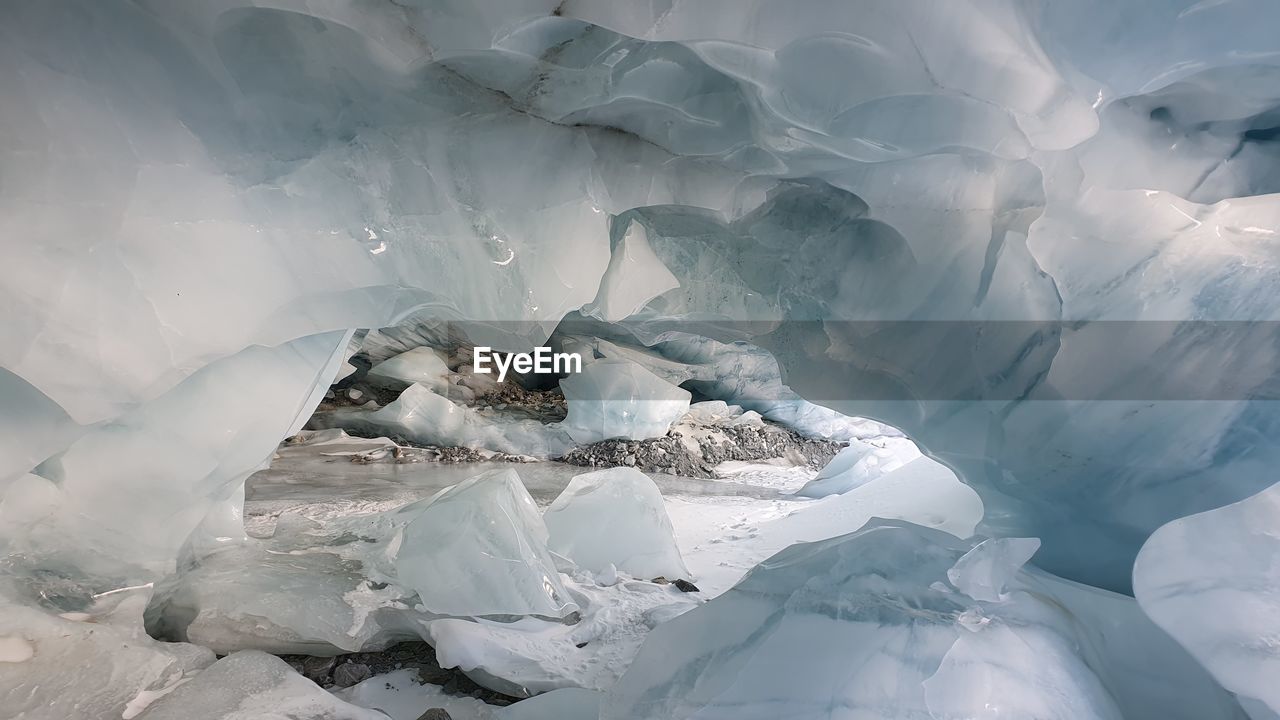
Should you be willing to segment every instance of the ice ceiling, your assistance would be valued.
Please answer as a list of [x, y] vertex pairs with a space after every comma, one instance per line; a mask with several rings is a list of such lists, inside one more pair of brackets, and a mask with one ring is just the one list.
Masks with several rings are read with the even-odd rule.
[[[1275, 612], [1276, 569], [1254, 559], [1280, 518], [1265, 496], [1210, 513], [1271, 486], [1280, 457], [1277, 237], [1280, 221], [1280, 7], [1270, 0], [1110, 0], [958, 2], [814, 0], [263, 0], [49, 0], [0, 4], [0, 533], [7, 573], [99, 578], [104, 588], [161, 580], [200, 547], [240, 534], [237, 506], [244, 482], [311, 413], [336, 372], [353, 329], [386, 327], [414, 312], [465, 322], [476, 336], [513, 351], [542, 342], [572, 312], [599, 325], [594, 334], [683, 361], [747, 362], [761, 348], [776, 357], [787, 386], [810, 401], [899, 426], [982, 495], [986, 536], [1041, 538], [1035, 565], [1068, 579], [1129, 592], [1138, 550], [1165, 523], [1140, 556], [1138, 596], [1167, 630], [1200, 613]], [[1266, 679], [1227, 680], [1240, 660], [1201, 627], [1179, 639], [1230, 690], [1257, 699]], [[725, 399], [782, 413], [787, 402], [727, 375], [711, 382]], [[1191, 548], [1219, 545], [1239, 550], [1197, 559], [1222, 589], [1185, 590], [1199, 572], [1173, 569]], [[1253, 647], [1246, 636], [1238, 645], [1274, 664], [1275, 645]], [[1280, 710], [1275, 696], [1253, 701], [1258, 718]]]

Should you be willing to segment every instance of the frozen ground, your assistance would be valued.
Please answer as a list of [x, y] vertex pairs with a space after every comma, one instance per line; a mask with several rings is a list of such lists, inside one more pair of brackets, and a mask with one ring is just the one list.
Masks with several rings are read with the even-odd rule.
[[[559, 575], [571, 598], [582, 608], [580, 621], [570, 624], [530, 617], [515, 621], [480, 618], [437, 618], [406, 629], [384, 619], [388, 608], [376, 593], [348, 594], [342, 600], [359, 606], [355, 616], [384, 618], [380, 631], [396, 637], [419, 635], [433, 643], [442, 666], [460, 668], [482, 683], [514, 695], [576, 687], [607, 691], [627, 668], [650, 630], [728, 590], [754, 565], [794, 542], [818, 540], [856, 530], [873, 517], [900, 518], [967, 537], [983, 512], [976, 495], [941, 465], [918, 458], [845, 494], [814, 500], [793, 495], [814, 477], [815, 471], [779, 459], [761, 463], [723, 463], [715, 481], [653, 474], [689, 578], [633, 578], [610, 568], [596, 574], [567, 565]], [[375, 440], [340, 438], [317, 445], [282, 445], [271, 467], [253, 476], [246, 487], [245, 522], [248, 533], [266, 544], [286, 517], [290, 532], [304, 517], [313, 536], [335, 535], [359, 517], [382, 513], [429, 497], [463, 480], [490, 470], [514, 470], [542, 512], [574, 478], [591, 470], [553, 462], [502, 462], [460, 463], [365, 461], [383, 447]], [[382, 709], [396, 719], [415, 720], [426, 707], [446, 707], [455, 719], [505, 717], [504, 711], [471, 698], [446, 696], [439, 686], [418, 684], [407, 671], [397, 671], [337, 692], [343, 698], [362, 707]], [[221, 609], [204, 607], [204, 631], [216, 637]], [[691, 580], [700, 592], [685, 593], [664, 581]], [[228, 571], [240, 577], [252, 571], [239, 556]], [[201, 592], [206, 604], [221, 596], [215, 584]], [[294, 550], [290, 566], [316, 556]]]

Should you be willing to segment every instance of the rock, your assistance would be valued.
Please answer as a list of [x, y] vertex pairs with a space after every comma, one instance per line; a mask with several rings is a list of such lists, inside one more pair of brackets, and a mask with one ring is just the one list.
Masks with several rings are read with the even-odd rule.
[[662, 576], [659, 576], [652, 579], [651, 582], [655, 584], [665, 585], [670, 584], [669, 580]]
[[347, 391], [348, 398], [354, 401], [359, 399], [363, 396], [363, 392], [357, 389], [352, 388]]
[[357, 684], [367, 679], [373, 675], [368, 665], [361, 663], [347, 662], [334, 669], [333, 674], [333, 682], [336, 687], [349, 687]]
[[638, 441], [606, 440], [572, 449], [559, 459], [569, 464], [587, 467], [634, 467], [645, 472], [663, 472], [689, 477], [714, 478], [714, 467], [724, 461], [751, 461], [787, 457], [795, 463], [815, 468], [824, 467], [843, 447], [843, 443], [807, 438], [789, 429], [766, 420], [735, 425], [705, 424], [691, 419], [674, 426], [667, 436]]
[[450, 713], [446, 710], [442, 708], [432, 708], [427, 710], [419, 716], [417, 720], [452, 720]]
[[[304, 668], [313, 664], [358, 664], [367, 667], [373, 675], [380, 675], [404, 668], [416, 669], [419, 682], [447, 687], [449, 695], [468, 695], [479, 698], [489, 705], [504, 706], [513, 703], [517, 698], [486, 689], [478, 685], [459, 670], [441, 668], [430, 645], [421, 641], [406, 641], [382, 650], [348, 654], [336, 658], [299, 655], [282, 656], [286, 661]], [[320, 684], [332, 687], [332, 679]]]
[[325, 686], [331, 682], [331, 676], [337, 662], [337, 658], [331, 657], [310, 656], [305, 658], [301, 663], [301, 674], [320, 685]]
[[700, 592], [699, 588], [690, 581], [683, 579], [676, 579], [673, 584], [676, 588], [685, 593]]

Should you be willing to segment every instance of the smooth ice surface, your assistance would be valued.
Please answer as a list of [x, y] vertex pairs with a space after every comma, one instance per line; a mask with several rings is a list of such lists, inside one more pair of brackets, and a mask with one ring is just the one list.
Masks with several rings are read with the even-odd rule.
[[846, 492], [877, 478], [886, 473], [896, 470], [920, 456], [919, 450], [914, 443], [905, 438], [883, 438], [873, 444], [854, 439], [842, 450], [808, 483], [796, 493], [801, 496], [817, 498]]
[[440, 394], [446, 389], [449, 368], [438, 352], [428, 347], [418, 347], [397, 355], [372, 366], [367, 375], [370, 381], [390, 384], [411, 385], [415, 383]]
[[573, 374], [561, 382], [561, 388], [568, 403], [568, 416], [562, 425], [575, 441], [586, 444], [609, 438], [645, 439], [664, 436], [672, 424], [688, 411], [691, 396], [689, 392], [669, 383], [633, 361], [605, 359], [587, 364], [581, 373]]
[[1264, 706], [1272, 713], [1280, 716], [1280, 690], [1273, 681], [1280, 669], [1280, 649], [1273, 640], [1280, 635], [1280, 543], [1276, 529], [1280, 524], [1280, 488], [1273, 487], [1255, 496], [1226, 507], [1177, 520], [1159, 529], [1144, 545], [1134, 570], [1134, 588], [1139, 604], [1152, 620], [1192, 653], [1229, 690]]
[[575, 688], [565, 688], [552, 691], [512, 705], [499, 711], [495, 716], [496, 720], [599, 720], [603, 694], [597, 691]]
[[433, 614], [465, 616], [498, 615], [533, 615], [561, 618], [577, 609], [560, 580], [555, 564], [546, 546], [548, 533], [536, 506], [514, 469], [485, 472], [433, 496], [403, 529], [393, 548], [395, 569], [402, 583], [416, 591], [422, 606]]
[[[902, 717], [943, 718], [1034, 717], [1067, 720], [1137, 718], [1242, 718], [1238, 706], [1196, 664], [1133, 611], [1133, 600], [1089, 590], [1080, 595], [1070, 583], [1039, 573], [1017, 573], [1017, 558], [1010, 558], [1009, 574], [1018, 576], [1017, 590], [998, 602], [978, 601], [948, 584], [947, 572], [973, 545], [937, 531], [894, 521], [877, 521], [858, 532], [814, 543], [795, 545], [764, 562], [727, 593], [656, 628], [627, 672], [602, 705], [602, 718], [640, 720], [663, 718], [727, 717], [773, 719]], [[1120, 644], [1148, 646], [1147, 665], [1132, 666], [1133, 648], [1113, 646], [1105, 634], [1112, 629], [1098, 618], [1113, 613], [1132, 628]]]
[[664, 577], [670, 579], [685, 578], [689, 575], [675, 542], [672, 526], [657, 485], [645, 474], [633, 468], [608, 469], [577, 475], [545, 511], [543, 517], [549, 533], [548, 546], [550, 550], [574, 561], [579, 567], [594, 573], [603, 573], [611, 568], [641, 579]]
[[628, 224], [621, 237], [614, 242], [609, 265], [602, 279], [596, 299], [582, 309], [584, 313], [612, 322], [621, 320], [643, 309], [651, 300], [665, 292], [679, 287], [679, 282], [656, 256], [647, 241], [645, 228], [638, 223]]

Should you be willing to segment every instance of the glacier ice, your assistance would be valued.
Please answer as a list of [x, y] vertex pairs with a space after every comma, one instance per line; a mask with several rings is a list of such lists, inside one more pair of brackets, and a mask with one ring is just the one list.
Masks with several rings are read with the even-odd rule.
[[650, 301], [668, 291], [680, 287], [678, 280], [656, 256], [648, 244], [644, 227], [636, 223], [627, 224], [617, 223], [614, 228], [626, 227], [621, 236], [612, 243], [610, 262], [603, 276], [596, 299], [582, 309], [584, 313], [613, 323], [642, 310]]
[[814, 543], [794, 545], [760, 564], [727, 593], [654, 629], [637, 658], [602, 704], [602, 719], [733, 717], [747, 718], [970, 717], [1105, 718], [1244, 718], [1236, 704], [1200, 667], [1138, 612], [1132, 599], [1076, 585], [1032, 569], [1018, 570], [1023, 557], [992, 558], [1011, 579], [1009, 592], [996, 601], [974, 599], [949, 583], [948, 573], [975, 544], [937, 531], [897, 521], [875, 521], [858, 532]]
[[288, 718], [294, 720], [387, 720], [383, 713], [344, 702], [297, 673], [281, 659], [259, 651], [245, 650], [228, 655], [154, 702], [136, 717], [140, 720], [235, 720], [239, 718]]
[[[170, 580], [201, 557], [242, 540], [242, 484], [310, 414], [347, 358], [353, 329], [387, 329], [417, 315], [465, 327], [469, 338], [514, 352], [550, 340], [567, 314], [596, 320], [595, 365], [625, 356], [669, 384], [828, 436], [857, 437], [852, 415], [893, 424], [982, 495], [986, 536], [1041, 539], [1035, 564], [1071, 579], [1144, 596], [1144, 606], [1254, 708], [1275, 701], [1232, 669], [1235, 648], [1259, 639], [1255, 628], [1180, 623], [1202, 601], [1247, 617], [1254, 592], [1209, 599], [1184, 587], [1207, 571], [1225, 585], [1259, 575], [1257, 546], [1212, 559], [1168, 550], [1184, 531], [1242, 544], [1212, 513], [1271, 487], [1280, 454], [1280, 408], [1275, 406], [1277, 172], [1277, 5], [1267, 0], [852, 2], [834, 0], [662, 2], [520, 0], [426, 3], [50, 0], [0, 5], [0, 297], [0, 539], [7, 576], [58, 574], [98, 593]], [[377, 432], [418, 424], [424, 438], [546, 451], [590, 438], [658, 432], [667, 416], [605, 412], [620, 396], [589, 398], [562, 432], [474, 418], [411, 387]], [[406, 333], [370, 331], [381, 362], [417, 346]], [[967, 673], [991, 648], [969, 643], [950, 658], [948, 672]], [[972, 708], [940, 682], [928, 695], [964, 714]]]
[[819, 497], [846, 492], [862, 485], [884, 474], [898, 469], [920, 456], [918, 448], [907, 438], [884, 438], [874, 445], [854, 439], [809, 482], [796, 493], [803, 497]]
[[[21, 585], [0, 587], [0, 705], [9, 717], [51, 718], [96, 717], [136, 718], [149, 702], [169, 691], [216, 660], [212, 650], [184, 643], [159, 643], [147, 636], [143, 628], [143, 611], [150, 597], [150, 587], [123, 588], [96, 594], [61, 577], [21, 577]], [[62, 606], [36, 606], [31, 596], [58, 601]]]
[[401, 583], [417, 592], [420, 604], [432, 614], [461, 616], [506, 615], [534, 615], [562, 619], [577, 609], [562, 583], [554, 561], [547, 547], [547, 530], [533, 500], [514, 470], [497, 470], [483, 473], [442, 491], [428, 501], [403, 528], [389, 550], [394, 556], [395, 568]]
[[633, 468], [620, 467], [577, 475], [542, 515], [548, 531], [548, 546], [551, 551], [570, 559], [581, 568], [599, 574], [613, 569], [643, 579], [662, 577], [673, 579], [690, 576], [675, 542], [672, 526], [657, 485], [645, 474]]
[[448, 383], [449, 368], [438, 352], [428, 347], [417, 347], [376, 364], [369, 369], [367, 376], [372, 381], [408, 386], [416, 384], [443, 395]]
[[[1276, 211], [1271, 193], [1272, 39], [1259, 31], [1276, 10], [1263, 2], [1047, 5], [902, 2], [883, 7], [829, 2], [632, 9], [626, 3], [493, 3], [356, 10], [352, 5], [253, 7], [227, 0], [196, 9], [63, 0], [4, 9], [4, 167], [22, 181], [3, 195], [5, 259], [4, 295], [22, 322], [6, 323], [3, 388], [13, 432], [6, 441], [6, 479], [59, 457], [88, 427], [124, 419], [229, 358], [352, 328], [384, 328], [422, 311], [491, 331], [510, 350], [543, 340], [565, 313], [608, 300], [607, 320], [732, 318], [822, 322], [809, 332], [738, 334], [777, 355], [788, 387], [806, 399], [898, 425], [980, 490], [1002, 524], [992, 534], [1042, 538], [1040, 561], [1076, 578], [1123, 588], [1140, 542], [1163, 522], [1247, 497], [1271, 483], [1264, 473], [1237, 438], [1275, 427], [1268, 406], [1245, 401], [1267, 363], [1238, 374], [1241, 391], [1194, 406], [1111, 406], [1091, 400], [1071, 368], [1103, 364], [1120, 384], [1157, 356], [1155, 375], [1178, 375], [1191, 344], [1154, 343], [1115, 355], [1116, 343], [1085, 331], [1016, 330], [1005, 347], [976, 348], [973, 335], [888, 338], [869, 349], [842, 321], [1275, 320], [1266, 247]], [[935, 399], [940, 379], [926, 358], [967, 359], [999, 396], [987, 402]], [[849, 401], [848, 392], [893, 378], [920, 402]], [[258, 405], [257, 415], [295, 416], [307, 392]], [[148, 553], [120, 546], [110, 552], [154, 568]], [[225, 468], [235, 478], [268, 455], [255, 448], [253, 462]], [[51, 213], [73, 197], [84, 211]]]
[[948, 581], [958, 590], [976, 600], [992, 602], [1002, 599], [1006, 587], [1013, 578], [1014, 574], [1034, 556], [1040, 545], [1039, 539], [1033, 538], [989, 538], [978, 543], [955, 563], [947, 572]]
[[574, 374], [562, 381], [561, 386], [569, 407], [568, 416], [564, 422], [564, 428], [575, 441], [584, 444], [610, 438], [648, 439], [665, 435], [673, 423], [689, 409], [691, 394], [659, 377], [640, 365], [631, 361], [603, 359], [587, 364], [581, 373]]
[[[396, 590], [381, 593], [370, 590], [370, 570], [358, 559], [337, 554], [336, 548], [308, 547], [299, 552], [280, 544], [249, 543], [212, 552], [186, 573], [162, 601], [155, 624], [164, 635], [174, 636], [224, 654], [247, 648], [269, 652], [326, 655], [380, 648], [397, 638], [416, 637], [409, 623], [399, 621], [395, 607], [407, 609], [405, 601], [395, 602]], [[399, 590], [400, 598], [412, 597], [411, 591]], [[380, 602], [360, 603], [363, 597]]]
[[470, 447], [543, 458], [562, 454], [574, 444], [569, 432], [555, 424], [545, 424], [537, 420], [485, 413], [456, 402], [415, 381], [385, 407], [344, 408], [317, 416], [313, 423], [378, 434], [396, 434], [426, 445]]
[[1171, 522], [1154, 533], [1140, 551], [1134, 570], [1134, 589], [1139, 604], [1152, 620], [1196, 657], [1229, 690], [1262, 706], [1254, 718], [1280, 717], [1280, 695], [1273, 681], [1280, 662], [1280, 654], [1273, 639], [1280, 630], [1280, 569], [1277, 565], [1277, 522], [1280, 518], [1280, 490], [1274, 487], [1238, 503]]

